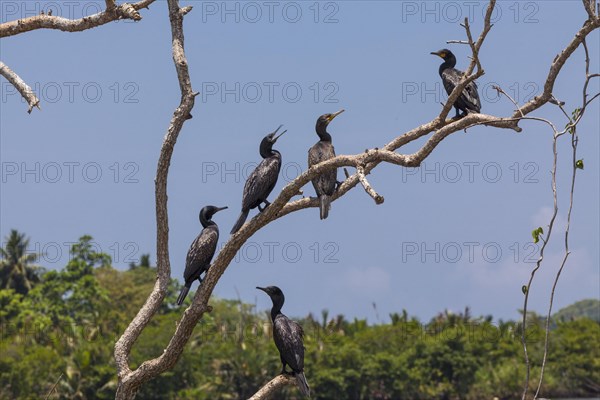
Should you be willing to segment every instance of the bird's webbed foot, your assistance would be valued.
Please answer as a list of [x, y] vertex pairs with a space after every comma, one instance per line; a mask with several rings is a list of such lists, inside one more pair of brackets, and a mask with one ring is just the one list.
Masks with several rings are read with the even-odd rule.
[[286, 369], [286, 364], [283, 364], [282, 367], [282, 369], [280, 373], [282, 375], [289, 375], [293, 374], [293, 371], [289, 372]]
[[336, 181], [335, 191], [338, 191], [340, 186], [341, 186], [343, 182], [339, 181]]
[[455, 107], [456, 114], [455, 115], [452, 119], [453, 120], [458, 120], [465, 116], [467, 114], [461, 114], [461, 110], [460, 109]]
[[263, 207], [261, 207], [260, 203], [258, 206], [259, 211], [262, 212], [271, 204], [269, 201], [265, 200], [264, 201], [265, 206]]

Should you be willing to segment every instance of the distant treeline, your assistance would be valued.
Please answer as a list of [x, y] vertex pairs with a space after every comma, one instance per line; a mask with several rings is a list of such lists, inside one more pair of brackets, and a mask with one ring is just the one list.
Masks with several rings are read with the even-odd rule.
[[[112, 353], [115, 341], [143, 303], [155, 282], [156, 274], [147, 257], [138, 265], [132, 264], [129, 271], [117, 271], [110, 266], [110, 257], [93, 251], [90, 237], [83, 237], [73, 246], [70, 261], [62, 271], [46, 271], [34, 265], [35, 257], [18, 252], [26, 238], [14, 230], [3, 248], [0, 274], [0, 399], [40, 399], [52, 392], [50, 399], [114, 399], [117, 380]], [[330, 317], [325, 310], [318, 318], [312, 315], [298, 320], [304, 327], [306, 349], [305, 371], [315, 399], [349, 400], [364, 399], [519, 399], [524, 385], [525, 369], [520, 339], [521, 325], [513, 321], [494, 321], [492, 316], [472, 317], [468, 309], [458, 314], [443, 312], [425, 324], [403, 311], [390, 315], [390, 324], [368, 325], [365, 320], [348, 321], [342, 316]], [[144, 386], [138, 395], [139, 399], [247, 399], [280, 371], [278, 353], [273, 343], [268, 315], [238, 301], [212, 299], [213, 311], [202, 319], [175, 368]], [[600, 326], [597, 320], [599, 303], [593, 300], [578, 303], [559, 312], [552, 325], [549, 357], [541, 397], [592, 397], [600, 394]], [[174, 279], [165, 303], [134, 347], [131, 361], [133, 369], [143, 361], [160, 355], [172, 334], [184, 308], [174, 306], [180, 285]], [[532, 314], [528, 321], [529, 349], [533, 367], [531, 385], [536, 387], [543, 347], [544, 319]], [[300, 399], [296, 387], [286, 387], [276, 399]]]

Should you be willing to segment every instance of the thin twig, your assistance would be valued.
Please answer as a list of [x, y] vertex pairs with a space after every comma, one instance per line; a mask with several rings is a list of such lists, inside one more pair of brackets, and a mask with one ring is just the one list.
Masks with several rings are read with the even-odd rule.
[[557, 143], [558, 133], [554, 127], [552, 127], [553, 131], [552, 152], [553, 150], [553, 161], [551, 173], [551, 185], [553, 196], [553, 212], [549, 224], [545, 240], [543, 242], [538, 259], [535, 267], [532, 271], [524, 294], [524, 300], [521, 335], [521, 340], [523, 348], [526, 368], [526, 378], [522, 396], [522, 400], [526, 400], [529, 386], [531, 368], [526, 338], [527, 306], [532, 283], [537, 272], [541, 266], [544, 259], [544, 252], [550, 240], [552, 234], [554, 223], [558, 213], [558, 203], [556, 183], [557, 162], [558, 158]]
[[63, 375], [63, 373], [61, 373], [54, 384], [50, 390], [47, 394], [45, 398], [45, 400], [47, 400], [51, 397], [50, 396], [55, 390], [59, 382]]
[[[500, 87], [495, 85], [493, 85], [492, 88], [496, 90], [498, 93], [498, 95], [502, 94], [506, 96], [515, 106], [516, 107], [515, 111], [519, 111], [520, 113], [520, 109], [517, 102]], [[521, 112], [521, 117], [525, 117], [524, 116]]]
[[559, 279], [570, 254], [568, 240], [573, 204], [575, 181], [577, 166], [576, 168], [577, 146], [576, 128], [574, 125], [573, 130], [574, 130], [572, 138], [572, 174], [569, 205], [567, 220], [567, 224], [565, 230], [565, 253], [558, 271], [555, 277], [551, 291], [550, 302], [546, 319], [545, 328], [544, 351], [541, 367], [540, 377], [534, 399], [537, 399], [542, 386], [547, 358], [549, 342], [550, 322], [555, 292]]
[[568, 209], [564, 243], [565, 251], [561, 264], [556, 274], [553, 284], [551, 292], [547, 316], [546, 317], [545, 329], [544, 350], [541, 367], [539, 382], [534, 396], [534, 400], [538, 398], [543, 382], [549, 347], [550, 321], [551, 319], [554, 298], [557, 285], [570, 253], [569, 246], [569, 235], [574, 199], [574, 194], [577, 171], [577, 148], [578, 144], [577, 125], [585, 112], [588, 102], [586, 101], [587, 93], [586, 93], [589, 82], [592, 77], [589, 72], [590, 62], [589, 53], [585, 39], [582, 42], [585, 52], [585, 75], [586, 77], [583, 88], [583, 95], [582, 106], [576, 116], [576, 122], [571, 118], [561, 105], [558, 105], [569, 121], [566, 130], [571, 131], [571, 139], [572, 155], [571, 166], [572, 170], [569, 200], [569, 205]]
[[[468, 20], [469, 19], [465, 17], [464, 22], [462, 25], [465, 29], [468, 39], [467, 43], [468, 43], [471, 48], [473, 57], [473, 61], [475, 61], [477, 68], [478, 71], [481, 71], [482, 69], [479, 58], [478, 47], [476, 47], [471, 34], [470, 27]], [[491, 23], [490, 26], [491, 28]]]

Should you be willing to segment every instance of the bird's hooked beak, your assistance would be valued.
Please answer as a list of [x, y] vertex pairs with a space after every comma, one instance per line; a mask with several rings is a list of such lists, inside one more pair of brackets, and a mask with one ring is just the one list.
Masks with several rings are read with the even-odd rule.
[[[287, 132], [287, 130], [285, 130], [278, 135], [273, 138], [273, 142], [276, 142], [281, 136]], [[281, 125], [272, 133], [275, 134], [281, 129], [283, 125]]]
[[265, 289], [267, 288], [260, 287], [256, 287], [256, 289], [258, 289], [262, 291], [263, 291], [268, 294], [267, 290]]
[[440, 51], [436, 51], [438, 52], [432, 52], [429, 54], [439, 56], [440, 58], [444, 58], [445, 54]]
[[345, 111], [345, 109], [342, 109], [336, 112], [331, 114], [329, 118], [328, 122], [330, 122], [336, 117]]
[[215, 213], [226, 209], [228, 208], [228, 206], [224, 206], [224, 207], [217, 208], [215, 211]]

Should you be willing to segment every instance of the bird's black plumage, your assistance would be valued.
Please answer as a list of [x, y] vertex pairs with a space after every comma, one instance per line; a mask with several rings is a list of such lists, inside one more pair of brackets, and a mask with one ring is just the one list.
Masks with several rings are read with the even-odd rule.
[[218, 226], [211, 219], [216, 212], [226, 209], [226, 207], [205, 206], [200, 212], [199, 218], [203, 228], [201, 232], [192, 243], [188, 251], [186, 259], [186, 265], [184, 273], [184, 279], [185, 283], [177, 300], [177, 304], [181, 305], [187, 295], [192, 283], [197, 279], [202, 282], [200, 276], [203, 272], [207, 271], [216, 250], [219, 234]]
[[[335, 113], [321, 115], [318, 119], [316, 125], [316, 131], [320, 139], [317, 143], [310, 148], [308, 154], [308, 164], [309, 168], [319, 163], [335, 157], [335, 150], [333, 145], [331, 136], [327, 131], [327, 125], [338, 115], [345, 111], [343, 109]], [[312, 180], [313, 186], [320, 201], [320, 219], [326, 219], [330, 208], [330, 197], [334, 194], [337, 184], [337, 169], [333, 169], [324, 172]]]
[[[436, 52], [432, 52], [431, 54], [441, 57], [444, 61], [439, 68], [439, 74], [442, 79], [443, 85], [448, 95], [450, 95], [454, 89], [459, 83], [463, 76], [463, 72], [454, 68], [456, 64], [456, 59], [453, 53], [447, 49], [443, 49]], [[470, 112], [480, 113], [481, 107], [481, 102], [478, 94], [476, 81], [471, 81], [464, 89], [454, 104], [457, 118], [461, 116], [459, 111], [463, 112], [462, 116], [463, 116]]]
[[[286, 131], [276, 136], [276, 134], [282, 126], [281, 124], [275, 131], [265, 136], [261, 142], [259, 150], [263, 159], [250, 175], [247, 180], [244, 187], [241, 213], [237, 221], [231, 230], [231, 234], [237, 232], [243, 225], [248, 215], [250, 209], [258, 207], [261, 212], [270, 204], [267, 198], [275, 186], [280, 171], [282, 158], [280, 152], [271, 148], [275, 143]], [[264, 208], [260, 206], [262, 203], [266, 204]]]
[[286, 365], [289, 365], [292, 371], [295, 376], [300, 390], [305, 396], [310, 397], [310, 390], [304, 374], [304, 358], [303, 329], [299, 324], [291, 320], [280, 312], [285, 300], [284, 295], [280, 288], [273, 286], [263, 287], [256, 288], [267, 293], [271, 298], [273, 305], [271, 312], [271, 316], [273, 323], [273, 336], [275, 344], [279, 351], [282, 364], [282, 374], [287, 374]]

